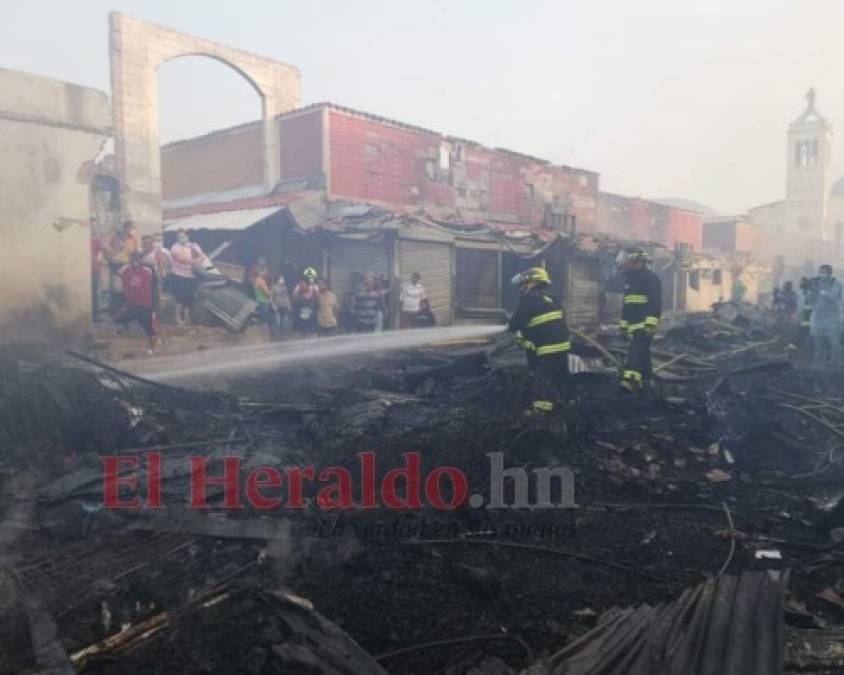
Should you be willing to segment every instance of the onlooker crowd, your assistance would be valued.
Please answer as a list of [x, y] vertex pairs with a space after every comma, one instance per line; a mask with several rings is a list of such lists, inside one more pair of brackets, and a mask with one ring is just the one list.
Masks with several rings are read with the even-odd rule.
[[774, 311], [782, 315], [787, 321], [799, 324], [792, 342], [794, 347], [803, 352], [810, 361], [813, 368], [820, 369], [842, 366], [842, 342], [844, 338], [842, 322], [842, 302], [844, 302], [844, 291], [841, 283], [833, 275], [833, 271], [830, 265], [824, 264], [819, 267], [817, 276], [809, 278], [803, 277], [800, 282], [800, 296], [795, 289], [792, 282], [788, 281], [784, 283], [782, 288], [775, 288], [773, 292], [772, 305]]
[[[108, 242], [98, 236], [96, 223], [92, 221], [91, 253], [92, 297], [93, 312], [95, 321], [104, 309], [101, 289], [107, 288], [108, 296], [107, 308], [113, 321], [121, 325], [137, 323], [148, 336], [150, 354], [156, 346], [160, 300], [165, 293], [172, 295], [176, 303], [176, 323], [182, 325], [192, 321], [192, 311], [199, 282], [212, 264], [200, 246], [192, 241], [187, 230], [178, 230], [175, 243], [167, 250], [161, 234], [139, 237], [133, 223], [128, 220]], [[255, 315], [266, 326], [271, 340], [279, 340], [291, 335], [295, 337], [332, 336], [343, 328], [366, 333], [381, 331], [390, 325], [390, 285], [385, 279], [370, 272], [363, 274], [360, 286], [341, 303], [328, 281], [320, 277], [315, 267], [305, 267], [299, 275], [290, 260], [285, 258], [278, 273], [272, 273], [266, 258], [260, 256], [247, 269], [243, 279], [244, 290], [256, 303]], [[436, 323], [420, 274], [415, 272], [400, 291], [398, 324], [400, 328], [431, 326]]]

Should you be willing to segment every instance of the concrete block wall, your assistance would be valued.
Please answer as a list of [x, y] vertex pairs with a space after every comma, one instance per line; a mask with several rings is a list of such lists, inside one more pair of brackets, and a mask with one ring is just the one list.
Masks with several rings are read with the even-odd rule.
[[49, 327], [86, 329], [90, 320], [91, 300], [90, 227], [90, 204], [93, 161], [103, 147], [111, 122], [107, 95], [103, 92], [33, 75], [0, 69], [0, 195], [0, 289], [0, 339], [32, 339], [36, 329]]
[[161, 164], [159, 142], [157, 68], [170, 59], [188, 55], [204, 55], [229, 65], [245, 77], [261, 96], [263, 116], [262, 181], [270, 188], [280, 179], [280, 151], [278, 129], [275, 119], [278, 114], [298, 108], [301, 98], [301, 78], [298, 69], [293, 66], [222, 45], [206, 39], [151, 24], [113, 12], [110, 16], [110, 50], [112, 101], [115, 136], [116, 168], [124, 189], [126, 216], [135, 220], [141, 233], [158, 231], [161, 226]]
[[236, 188], [263, 184], [263, 123], [258, 121], [190, 139], [169, 144], [161, 148], [161, 164], [162, 196], [165, 200], [223, 191]]
[[323, 109], [315, 108], [278, 117], [279, 132], [281, 143], [281, 153], [280, 160], [282, 181], [304, 179], [317, 180], [324, 177], [324, 120]]
[[771, 234], [765, 228], [737, 219], [712, 219], [704, 223], [704, 247], [709, 250], [727, 253], [740, 253], [750, 255], [762, 259], [769, 257]]
[[[161, 153], [162, 195], [165, 200], [201, 195], [243, 187], [263, 185], [263, 121], [256, 121], [162, 146]], [[324, 181], [324, 127], [323, 112], [319, 107], [277, 117], [276, 121], [280, 142], [280, 181], [301, 180]]]

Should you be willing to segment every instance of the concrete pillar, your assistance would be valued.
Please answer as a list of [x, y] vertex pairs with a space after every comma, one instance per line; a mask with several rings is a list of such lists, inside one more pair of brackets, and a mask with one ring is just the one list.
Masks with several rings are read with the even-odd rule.
[[301, 99], [301, 77], [297, 67], [261, 57], [198, 37], [140, 21], [118, 13], [111, 13], [109, 18], [110, 28], [110, 50], [116, 166], [123, 193], [124, 217], [135, 221], [140, 232], [144, 234], [160, 231], [162, 210], [157, 71], [162, 64], [174, 58], [187, 55], [201, 55], [216, 59], [235, 69], [252, 84], [262, 99], [264, 131], [264, 159], [263, 184], [270, 191], [280, 180], [280, 141], [276, 116], [299, 107]]

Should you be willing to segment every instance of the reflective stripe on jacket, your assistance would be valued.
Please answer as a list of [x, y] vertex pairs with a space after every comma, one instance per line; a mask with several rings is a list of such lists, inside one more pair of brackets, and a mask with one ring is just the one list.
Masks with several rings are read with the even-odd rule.
[[655, 273], [648, 269], [639, 269], [625, 272], [626, 282], [623, 300], [620, 325], [630, 333], [646, 328], [658, 329], [662, 311], [662, 288], [660, 279]]
[[516, 332], [517, 340], [522, 348], [536, 352], [537, 356], [545, 356], [570, 350], [569, 334], [563, 310], [558, 300], [546, 288], [536, 287], [521, 295], [517, 308], [508, 324], [508, 329]]

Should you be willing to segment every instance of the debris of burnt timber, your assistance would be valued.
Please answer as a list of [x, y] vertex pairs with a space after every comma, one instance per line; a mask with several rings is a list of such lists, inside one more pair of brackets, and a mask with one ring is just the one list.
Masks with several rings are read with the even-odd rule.
[[[844, 382], [839, 373], [816, 373], [789, 359], [790, 335], [764, 316], [726, 317], [718, 314], [680, 318], [653, 343], [658, 389], [650, 396], [628, 396], [618, 390], [611, 360], [581, 344], [587, 369], [565, 395], [549, 390], [524, 367], [520, 353], [505, 338], [315, 362], [229, 377], [213, 386], [162, 386], [38, 345], [9, 345], [0, 351], [0, 673], [474, 673], [842, 673], [839, 640], [844, 620], [844, 431]], [[574, 508], [472, 508], [467, 497], [456, 509], [323, 508], [317, 483], [304, 483], [301, 508], [223, 508], [227, 494], [219, 484], [207, 488], [208, 509], [188, 509], [192, 457], [238, 458], [244, 472], [260, 467], [343, 467], [357, 477], [363, 452], [374, 454], [379, 475], [406, 464], [406, 453], [419, 453], [423, 474], [439, 467], [458, 467], [467, 477], [471, 494], [491, 495], [491, 454], [524, 471], [562, 466], [572, 471]], [[103, 457], [161, 455], [163, 509], [104, 509]], [[525, 415], [537, 393], [558, 403], [550, 415]], [[596, 336], [603, 349], [617, 357], [625, 346], [610, 335]], [[150, 497], [142, 479], [136, 487], [142, 503]]]

